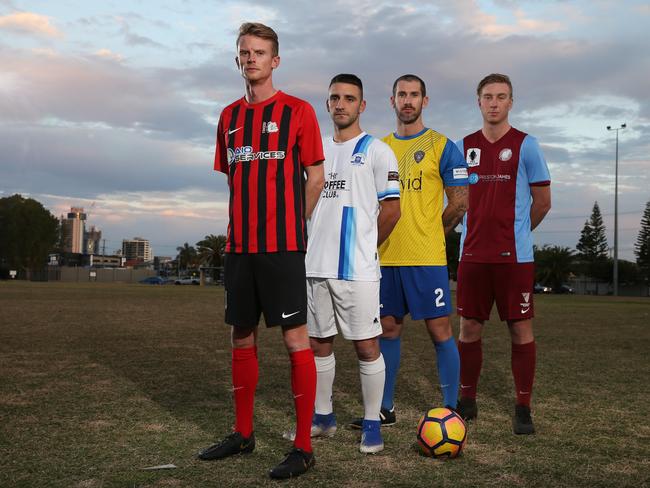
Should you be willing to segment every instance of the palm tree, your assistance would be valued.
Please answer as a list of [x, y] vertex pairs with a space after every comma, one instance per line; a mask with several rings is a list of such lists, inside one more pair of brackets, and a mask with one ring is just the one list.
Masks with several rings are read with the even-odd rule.
[[545, 245], [541, 248], [535, 247], [535, 264], [537, 281], [550, 285], [557, 290], [565, 282], [572, 271], [575, 256], [573, 251], [567, 247]]
[[204, 239], [196, 243], [196, 246], [198, 250], [199, 261], [204, 265], [211, 267], [218, 267], [222, 266], [223, 257], [226, 244], [226, 236], [222, 235], [216, 236], [213, 234], [206, 235]]
[[187, 242], [182, 246], [177, 247], [178, 254], [177, 259], [179, 263], [179, 268], [183, 268], [187, 270], [188, 267], [191, 267], [196, 264], [197, 256], [197, 250], [192, 246], [190, 246]]

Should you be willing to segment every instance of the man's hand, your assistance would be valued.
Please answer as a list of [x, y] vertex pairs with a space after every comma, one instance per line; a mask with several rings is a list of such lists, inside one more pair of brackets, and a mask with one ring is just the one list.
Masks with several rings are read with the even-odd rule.
[[468, 207], [468, 185], [462, 186], [446, 186], [445, 191], [447, 198], [447, 205], [444, 210], [442, 215], [442, 219], [445, 235], [455, 229], [455, 228], [462, 219]]
[[401, 214], [400, 207], [400, 199], [396, 198], [391, 198], [380, 201], [380, 212], [377, 220], [378, 230], [378, 239], [377, 246], [381, 245], [388, 237], [392, 231], [399, 219]]
[[306, 196], [305, 200], [306, 204], [306, 219], [309, 219], [317, 203], [322, 191], [324, 184], [324, 172], [323, 161], [320, 161], [304, 168], [307, 174], [306, 189]]
[[551, 196], [550, 185], [546, 185], [544, 186], [530, 186], [532, 201], [530, 213], [531, 226], [531, 230], [534, 230], [542, 221], [551, 208]]

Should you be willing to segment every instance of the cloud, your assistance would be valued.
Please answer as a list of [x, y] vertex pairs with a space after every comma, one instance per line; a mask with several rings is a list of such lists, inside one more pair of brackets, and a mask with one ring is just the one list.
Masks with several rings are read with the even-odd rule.
[[176, 247], [187, 241], [192, 245], [208, 234], [225, 234], [227, 227], [227, 199], [225, 194], [207, 190], [198, 190], [194, 189], [171, 193], [162, 191], [101, 193], [90, 197], [73, 197], [64, 194], [46, 193], [33, 193], [29, 195], [41, 202], [57, 217], [68, 212], [71, 206], [85, 207], [88, 217], [86, 227], [93, 225], [102, 231], [107, 254], [121, 247], [121, 240], [139, 235], [150, 240], [154, 248], [155, 255], [176, 256]]
[[[620, 204], [630, 211], [638, 207], [637, 224], [650, 186], [647, 156], [650, 152], [650, 101], [647, 90], [650, 54], [634, 33], [641, 28], [629, 18], [630, 28], [618, 29], [619, 16], [605, 19], [601, 4], [591, 9], [580, 3], [497, 0], [488, 4], [472, 0], [411, 4], [398, 1], [340, 0], [327, 4], [304, 4], [280, 0], [271, 5], [261, 2], [226, 2], [218, 13], [209, 2], [177, 4], [172, 15], [168, 5], [156, 12], [159, 20], [150, 20], [136, 4], [129, 13], [83, 11], [84, 18], [67, 20], [66, 43], [57, 43], [55, 51], [30, 51], [0, 45], [0, 189], [93, 199], [101, 194], [114, 222], [111, 232], [126, 232], [125, 238], [141, 232], [123, 230], [141, 224], [162, 239], [170, 238], [155, 228], [168, 220], [174, 227], [200, 234], [200, 215], [205, 213], [200, 193], [226, 201], [225, 179], [211, 172], [215, 120], [222, 107], [243, 95], [243, 83], [233, 64], [235, 31], [242, 20], [264, 20], [279, 32], [282, 62], [274, 77], [275, 86], [314, 104], [324, 134], [332, 133], [332, 123], [323, 107], [328, 80], [338, 72], [353, 72], [363, 78], [368, 107], [362, 118], [362, 127], [378, 137], [395, 129], [395, 118], [388, 101], [394, 78], [411, 71], [425, 78], [431, 100], [424, 122], [455, 140], [477, 129], [482, 123], [475, 99], [475, 85], [486, 73], [507, 72], [514, 81], [515, 104], [511, 117], [513, 125], [538, 137], [552, 169], [554, 209], [540, 230], [554, 242], [574, 246], [580, 229], [596, 198], [613, 214], [613, 139], [604, 126], [627, 122], [629, 129], [621, 133]], [[146, 206], [146, 200], [157, 201], [160, 195], [170, 195], [169, 207]], [[574, 222], [568, 228], [566, 216], [585, 214]]]
[[65, 34], [50, 23], [50, 19], [46, 16], [29, 12], [17, 12], [9, 14], [0, 17], [0, 29], [6, 29], [17, 33], [35, 35], [54, 38], [61, 38]]
[[101, 51], [99, 56], [76, 57], [59, 54], [27, 53], [23, 51], [0, 50], [0, 64], [3, 68], [3, 73], [0, 77], [0, 88], [3, 80], [20, 79], [19, 83], [5, 81], [5, 91], [0, 90], [0, 122], [62, 123], [95, 125], [100, 124], [110, 127], [140, 131], [147, 137], [166, 136], [187, 139], [199, 138], [207, 141], [212, 139], [213, 127], [204, 121], [204, 107], [190, 102], [154, 70], [136, 70], [119, 62], [106, 51]]
[[140, 35], [136, 33], [132, 32], [131, 28], [127, 22], [121, 19], [121, 24], [120, 31], [124, 38], [127, 45], [134, 46], [139, 46], [152, 47], [164, 50], [165, 46], [145, 36]]
[[99, 57], [104, 58], [108, 60], [119, 62], [123, 61], [124, 57], [121, 55], [117, 53], [112, 52], [110, 49], [103, 48], [98, 50], [94, 52], [94, 54]]
[[172, 140], [144, 138], [134, 131], [103, 128], [75, 127], [29, 127], [18, 125], [12, 127], [6, 126], [0, 132], [0, 147], [4, 148], [0, 156], [0, 181], [3, 188], [24, 192], [55, 193], [88, 198], [98, 194], [121, 192], [144, 192], [163, 191], [171, 194], [191, 188], [216, 191], [226, 191], [226, 182], [213, 169], [213, 147]]

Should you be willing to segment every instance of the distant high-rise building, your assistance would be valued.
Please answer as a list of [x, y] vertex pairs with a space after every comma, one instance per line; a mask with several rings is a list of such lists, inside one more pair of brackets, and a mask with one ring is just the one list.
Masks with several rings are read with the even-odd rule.
[[85, 244], [84, 246], [85, 254], [95, 255], [101, 253], [100, 243], [102, 235], [102, 232], [94, 226], [90, 226], [92, 227], [85, 233]]
[[149, 262], [153, 260], [153, 251], [148, 240], [140, 237], [134, 237], [132, 240], [124, 239], [122, 243], [122, 255], [127, 261], [134, 260], [145, 262]]
[[64, 252], [83, 254], [84, 252], [84, 240], [86, 215], [83, 208], [79, 207], [72, 207], [66, 218], [61, 217], [62, 246]]

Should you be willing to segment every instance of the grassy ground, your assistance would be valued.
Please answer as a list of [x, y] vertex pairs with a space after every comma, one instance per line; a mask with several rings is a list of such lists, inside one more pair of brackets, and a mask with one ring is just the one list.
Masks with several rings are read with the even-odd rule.
[[[260, 331], [261, 376], [256, 405], [258, 449], [251, 455], [223, 462], [204, 463], [193, 460], [193, 453], [216, 437], [227, 433], [232, 423], [230, 384], [229, 328], [223, 324], [223, 288], [128, 285], [0, 282], [0, 487], [147, 487], [272, 486], [265, 472], [281, 458], [290, 445], [280, 434], [292, 425], [293, 411], [289, 382], [289, 363], [277, 330]], [[318, 464], [313, 472], [287, 485], [372, 487], [569, 486], [574, 487], [643, 486], [650, 485], [650, 429], [648, 419], [650, 360], [650, 300], [560, 296], [537, 296], [538, 369], [534, 403], [537, 436], [513, 436], [509, 419], [514, 405], [507, 330], [494, 319], [484, 334], [484, 366], [479, 393], [480, 421], [470, 426], [466, 448], [460, 459], [444, 462], [418, 456], [413, 447], [417, 418], [428, 407], [440, 404], [433, 350], [420, 324], [407, 324], [403, 345], [403, 362], [397, 389], [398, 425], [385, 429], [386, 451], [373, 457], [359, 454], [357, 433], [341, 428], [333, 439], [315, 441]], [[336, 343], [337, 361], [335, 407], [340, 423], [361, 413], [358, 373], [351, 346], [340, 339]], [[178, 469], [150, 472], [140, 468], [174, 462]]]

